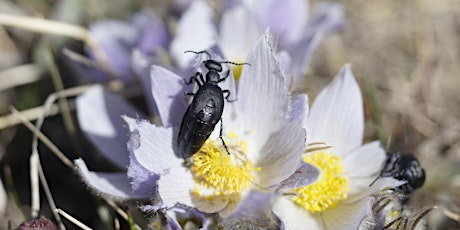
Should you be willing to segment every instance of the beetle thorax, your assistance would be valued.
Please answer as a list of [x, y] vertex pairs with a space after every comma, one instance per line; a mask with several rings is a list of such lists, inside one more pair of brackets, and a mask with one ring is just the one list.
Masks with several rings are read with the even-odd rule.
[[206, 75], [206, 82], [211, 84], [215, 84], [219, 82], [220, 80], [220, 75], [218, 74], [219, 73], [213, 70], [210, 70]]

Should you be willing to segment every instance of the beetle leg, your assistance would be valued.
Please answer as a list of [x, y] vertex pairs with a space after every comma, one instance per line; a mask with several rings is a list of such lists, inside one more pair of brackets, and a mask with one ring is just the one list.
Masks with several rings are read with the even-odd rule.
[[220, 78], [221, 79], [217, 82], [219, 83], [223, 81], [229, 77], [230, 70], [228, 70], [225, 76], [226, 77]]
[[228, 150], [227, 145], [226, 145], [224, 140], [222, 136], [223, 130], [223, 126], [222, 119], [220, 119], [220, 129], [219, 138], [221, 139], [225, 149], [228, 154], [229, 156], [230, 154]]
[[238, 99], [233, 100], [229, 100], [230, 92], [229, 90], [222, 90], [223, 94], [227, 94], [225, 97], [225, 98], [227, 101], [228, 102], [233, 102], [237, 100]]
[[[203, 76], [201, 72], [197, 72], [195, 75], [195, 76], [190, 77], [188, 81], [185, 78], [184, 80], [185, 84], [189, 85], [192, 84], [192, 81], [195, 81], [198, 86], [201, 87], [204, 83], [204, 81]], [[200, 81], [201, 79], [201, 83]]]

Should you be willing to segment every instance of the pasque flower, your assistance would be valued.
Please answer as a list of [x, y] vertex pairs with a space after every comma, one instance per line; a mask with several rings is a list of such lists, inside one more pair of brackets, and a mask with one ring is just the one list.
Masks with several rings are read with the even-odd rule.
[[362, 144], [364, 132], [364, 123], [362, 97], [358, 86], [348, 65], [341, 70], [332, 83], [321, 91], [313, 103], [305, 124], [307, 131], [307, 147], [302, 157], [303, 160], [319, 168], [321, 172], [319, 179], [314, 183], [305, 187], [294, 189], [279, 198], [275, 204], [274, 211], [283, 222], [287, 229], [357, 229], [360, 222], [368, 213], [368, 196], [387, 187], [395, 187], [402, 183], [392, 178], [383, 178], [377, 181], [373, 186], [369, 187], [371, 183], [380, 173], [386, 160], [386, 154], [378, 141]]
[[[127, 173], [122, 171], [109, 173], [89, 171], [83, 159], [76, 160], [78, 171], [88, 186], [97, 193], [117, 200], [150, 199], [152, 204], [144, 207], [144, 210], [171, 209], [187, 207], [206, 213], [218, 213], [224, 217], [235, 217], [252, 209], [246, 207], [270, 208], [270, 202], [278, 192], [292, 189], [301, 186], [305, 186], [315, 181], [319, 173], [317, 169], [309, 164], [301, 161], [301, 156], [305, 147], [305, 131], [301, 125], [306, 118], [308, 102], [305, 94], [292, 98], [288, 92], [285, 78], [277, 61], [267, 33], [259, 39], [255, 48], [251, 51], [247, 60], [252, 65], [244, 67], [237, 89], [233, 88], [234, 80], [231, 76], [220, 85], [224, 89], [229, 89], [238, 100], [231, 102], [225, 102], [223, 117], [223, 132], [230, 154], [226, 152], [218, 136], [219, 125], [200, 151], [186, 161], [178, 156], [176, 142], [178, 127], [187, 106], [183, 93], [192, 91], [191, 86], [185, 85], [184, 79], [189, 77], [181, 77], [160, 66], [151, 66], [151, 96], [158, 107], [158, 115], [162, 119], [154, 124], [147, 120], [145, 115], [135, 109], [116, 95], [106, 91], [100, 86], [96, 86], [78, 98], [77, 102], [80, 125], [88, 137], [109, 160], [122, 169], [128, 168]], [[128, 125], [128, 130], [124, 128], [120, 114], [126, 114], [122, 117]], [[129, 154], [125, 154], [127, 141]], [[129, 131], [129, 141], [125, 140]]]
[[[244, 67], [236, 92], [236, 102], [226, 102], [222, 118], [223, 124], [223, 137], [228, 147], [229, 155], [219, 139], [219, 124], [199, 151], [185, 161], [179, 155], [176, 144], [177, 126], [164, 127], [153, 124], [146, 120], [124, 117], [131, 133], [128, 149], [132, 160], [159, 177], [157, 193], [162, 202], [157, 204], [159, 208], [172, 208], [179, 204], [195, 208], [206, 213], [218, 213], [224, 217], [235, 215], [235, 211], [242, 210], [241, 205], [249, 205], [257, 199], [247, 197], [253, 191], [260, 192], [262, 197], [266, 193], [299, 186], [305, 186], [316, 180], [318, 173], [316, 168], [300, 160], [305, 146], [305, 131], [301, 126], [307, 111], [306, 95], [300, 95], [294, 98], [289, 95], [284, 76], [276, 59], [268, 34], [266, 34], [257, 41], [256, 45], [249, 53], [247, 61], [251, 65]], [[152, 66], [153, 78], [166, 79], [182, 83], [184, 79], [158, 66]], [[165, 88], [161, 98], [155, 98], [161, 112], [162, 98], [177, 98], [168, 102], [173, 104], [175, 100], [183, 100], [183, 93], [172, 92]], [[165, 87], [165, 85], [153, 85], [153, 93], [159, 87]], [[130, 176], [136, 181], [136, 174]], [[183, 106], [181, 115], [186, 110]], [[165, 107], [172, 108], [170, 104]]]

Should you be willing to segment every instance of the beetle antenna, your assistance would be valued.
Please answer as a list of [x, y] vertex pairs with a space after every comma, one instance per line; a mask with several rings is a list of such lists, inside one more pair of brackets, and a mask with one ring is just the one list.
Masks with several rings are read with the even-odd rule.
[[380, 175], [368, 186], [370, 187], [379, 179], [383, 177]]
[[247, 65], [251, 66], [251, 64], [249, 63], [237, 63], [229, 61], [221, 61], [218, 63], [223, 63], [235, 65], [241, 66], [239, 65]]
[[193, 53], [199, 55], [197, 54], [201, 54], [203, 53], [207, 54], [208, 58], [211, 59], [211, 55], [205, 50], [199, 52], [190, 50], [188, 50], [183, 53]]

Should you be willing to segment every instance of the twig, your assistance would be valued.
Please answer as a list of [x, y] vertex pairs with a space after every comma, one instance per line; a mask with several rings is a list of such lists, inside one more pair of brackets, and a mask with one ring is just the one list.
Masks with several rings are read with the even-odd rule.
[[41, 183], [46, 196], [49, 204], [52, 210], [53, 210], [53, 214], [61, 230], [65, 230], [66, 229], [60, 217], [56, 211], [55, 210], [57, 209], [53, 198], [47, 182], [44, 174], [43, 169], [40, 163], [38, 156], [38, 154], [32, 154], [37, 156], [37, 163], [40, 180]]
[[[55, 58], [51, 49], [51, 46], [47, 46], [47, 48], [44, 57], [48, 64], [47, 63], [48, 68], [55, 91], [60, 92], [64, 90], [64, 87], [61, 76], [55, 62]], [[66, 97], [58, 97], [58, 103], [66, 130], [70, 133], [72, 137], [75, 133], [75, 128], [71, 118], [70, 110], [68, 102]]]

